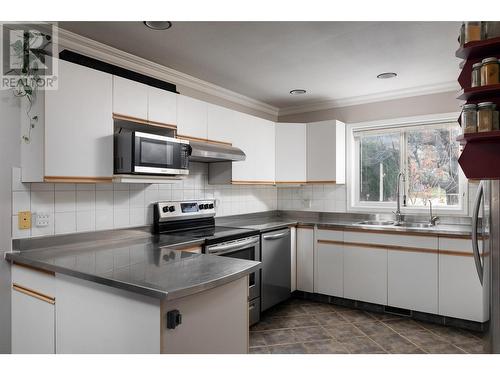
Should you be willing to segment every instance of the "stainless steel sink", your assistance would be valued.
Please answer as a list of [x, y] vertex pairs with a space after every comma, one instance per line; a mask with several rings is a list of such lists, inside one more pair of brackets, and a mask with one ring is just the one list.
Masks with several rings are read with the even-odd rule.
[[430, 223], [423, 223], [407, 222], [403, 222], [405, 223], [395, 224], [395, 225], [400, 227], [415, 228], [431, 228], [436, 226]]
[[368, 220], [366, 221], [362, 221], [358, 223], [355, 224], [360, 225], [379, 226], [391, 226], [395, 225], [395, 222], [393, 221], [385, 220], [387, 221], [379, 220]]

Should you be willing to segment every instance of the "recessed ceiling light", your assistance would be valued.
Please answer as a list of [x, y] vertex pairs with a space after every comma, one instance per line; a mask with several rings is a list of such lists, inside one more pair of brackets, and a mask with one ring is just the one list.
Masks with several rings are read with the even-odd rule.
[[169, 21], [144, 21], [144, 24], [149, 28], [155, 30], [166, 30], [172, 27], [172, 23]]
[[303, 89], [294, 89], [289, 92], [291, 96], [292, 95], [299, 95], [306, 94], [307, 91]]
[[397, 76], [397, 74], [393, 72], [387, 72], [377, 75], [378, 80], [379, 79], [386, 79], [393, 78]]

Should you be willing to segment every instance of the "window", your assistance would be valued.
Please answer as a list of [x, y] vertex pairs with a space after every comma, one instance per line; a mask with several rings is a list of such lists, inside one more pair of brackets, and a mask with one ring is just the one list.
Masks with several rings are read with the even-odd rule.
[[401, 204], [403, 204], [402, 194], [406, 194], [406, 206], [411, 209], [428, 208], [428, 200], [432, 202], [434, 208], [461, 210], [463, 206], [464, 186], [465, 178], [460, 171], [458, 163], [459, 145], [456, 139], [461, 129], [456, 122], [422, 124], [361, 127], [353, 129], [354, 148], [353, 175], [351, 179], [354, 185], [352, 189], [352, 208], [385, 207], [394, 209], [397, 196], [398, 175], [401, 171], [403, 175], [401, 182]]

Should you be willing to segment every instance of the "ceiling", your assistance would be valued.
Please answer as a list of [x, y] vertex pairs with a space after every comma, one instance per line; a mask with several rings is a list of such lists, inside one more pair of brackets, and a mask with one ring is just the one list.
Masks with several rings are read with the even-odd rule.
[[[174, 22], [170, 30], [156, 31], [146, 28], [142, 22], [60, 22], [58, 26], [68, 30], [179, 71], [280, 108], [309, 105], [326, 101], [337, 101], [409, 91], [422, 92], [450, 85], [458, 77], [458, 60], [454, 55], [457, 45], [457, 38], [460, 22]], [[375, 78], [381, 72], [397, 72], [397, 78], [383, 80]], [[289, 91], [296, 88], [307, 89], [307, 95], [291, 96]]]

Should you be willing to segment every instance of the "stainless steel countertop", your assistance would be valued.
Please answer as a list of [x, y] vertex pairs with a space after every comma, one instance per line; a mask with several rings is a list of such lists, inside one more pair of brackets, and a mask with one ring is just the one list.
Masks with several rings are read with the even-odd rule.
[[[462, 237], [471, 235], [471, 229], [470, 218], [466, 217], [443, 217], [442, 222], [433, 227], [423, 228], [396, 226], [385, 226], [359, 225], [358, 223], [365, 220], [382, 219], [389, 220], [393, 219], [393, 215], [385, 214], [355, 214], [337, 213], [281, 211], [273, 211], [266, 213], [260, 213], [245, 215], [240, 215], [225, 217], [217, 219], [217, 224], [222, 225], [235, 226], [259, 230], [265, 232], [281, 228], [292, 225], [306, 225], [347, 230], [352, 229], [361, 229], [373, 231], [387, 232], [414, 233], [434, 235], [441, 235]], [[410, 222], [425, 222], [428, 216], [411, 216], [407, 215], [405, 219]]]
[[[56, 245], [50, 247], [51, 238], [31, 240], [48, 246], [40, 248], [33, 247], [29, 250], [7, 253], [5, 258], [11, 261], [45, 270], [68, 275], [98, 283], [158, 298], [175, 299], [213, 288], [235, 280], [253, 272], [261, 267], [259, 262], [210, 255], [190, 253], [176, 250], [176, 248], [202, 244], [203, 240], [179, 235], [175, 236], [165, 235], [156, 236], [140, 230], [129, 231], [106, 231], [107, 237], [102, 232], [96, 235], [97, 239], [93, 241], [79, 235], [56, 236], [51, 239]], [[30, 248], [30, 242], [24, 239], [19, 245]]]

